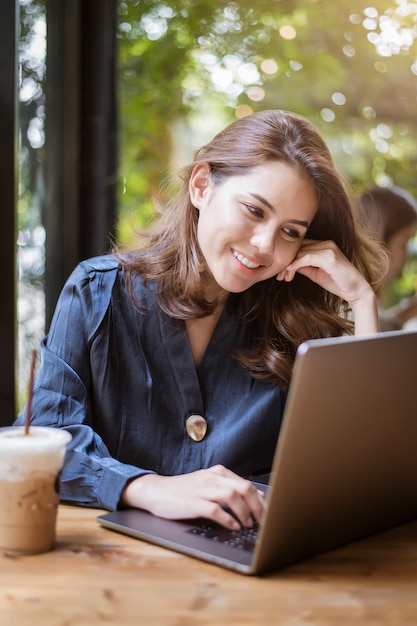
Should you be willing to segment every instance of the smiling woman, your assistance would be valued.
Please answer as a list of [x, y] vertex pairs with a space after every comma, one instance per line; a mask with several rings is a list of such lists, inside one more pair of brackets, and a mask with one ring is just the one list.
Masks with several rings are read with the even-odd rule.
[[261, 519], [264, 508], [263, 495], [244, 477], [263, 473], [271, 467], [297, 346], [306, 338], [379, 331], [375, 292], [385, 268], [385, 257], [378, 244], [361, 232], [353, 209], [324, 142], [307, 120], [284, 111], [265, 111], [235, 121], [195, 154], [195, 160], [181, 172], [182, 185], [139, 247], [84, 261], [74, 271], [61, 294], [48, 336], [42, 343], [43, 356], [32, 399], [33, 423], [65, 428], [72, 434], [61, 481], [61, 498], [80, 504], [109, 508], [124, 506], [139, 507], [167, 518], [207, 517], [228, 527], [249, 526]]
[[313, 184], [307, 176], [283, 162], [272, 161], [256, 167], [245, 175], [232, 176], [216, 187], [210, 180], [210, 165], [206, 163], [200, 164], [194, 168], [190, 181], [190, 195], [192, 203], [199, 211], [197, 234], [199, 246], [208, 268], [205, 290], [212, 300], [216, 297], [216, 289], [234, 293], [243, 292], [256, 283], [276, 276], [285, 269], [294, 258], [300, 248], [308, 228], [317, 212], [317, 195]]
[[[242, 361], [256, 376], [288, 385], [294, 354], [300, 342], [307, 338], [342, 334], [354, 330], [347, 310], [352, 307], [361, 314], [355, 321], [357, 330], [369, 330], [361, 307], [357, 306], [357, 295], [339, 290], [325, 270], [315, 273], [319, 281], [304, 280], [311, 277], [312, 271], [302, 266], [308, 250], [310, 264], [315, 249], [301, 247], [305, 236], [312, 240], [331, 241], [335, 249], [320, 252], [320, 259], [328, 263], [338, 254], [337, 268], [345, 267], [340, 255], [349, 259], [351, 272], [356, 267], [365, 280], [361, 280], [355, 270], [352, 286], [361, 286], [369, 297], [369, 285], [377, 289], [385, 271], [386, 259], [380, 247], [362, 232], [340, 176], [336, 170], [327, 146], [311, 124], [299, 116], [284, 111], [263, 111], [243, 118], [227, 127], [196, 153], [194, 162], [180, 172], [184, 185], [166, 208], [160, 220], [149, 233], [146, 251], [123, 260], [129, 280], [137, 271], [156, 281], [158, 302], [169, 314], [187, 319], [205, 317], [217, 309], [212, 271], [224, 271], [219, 287], [231, 292], [242, 292], [240, 305], [251, 320], [251, 330], [259, 339], [241, 355]], [[243, 263], [240, 274], [232, 273], [227, 265], [230, 256], [240, 256], [263, 268], [252, 271]], [[222, 256], [216, 251], [221, 244], [220, 237], [230, 253]], [[277, 284], [274, 275], [281, 280], [291, 279], [285, 288]], [[285, 268], [297, 256], [297, 270]], [[220, 264], [213, 268], [214, 254]]]

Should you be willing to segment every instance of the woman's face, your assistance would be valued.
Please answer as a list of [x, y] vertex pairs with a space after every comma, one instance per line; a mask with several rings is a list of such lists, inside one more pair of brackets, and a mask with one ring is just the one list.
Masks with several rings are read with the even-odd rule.
[[408, 248], [410, 240], [415, 234], [417, 229], [417, 220], [415, 222], [392, 235], [387, 244], [387, 248], [390, 255], [390, 264], [388, 272], [385, 278], [385, 282], [388, 282], [400, 274], [409, 257], [409, 252]]
[[308, 228], [316, 213], [318, 202], [314, 186], [307, 176], [283, 162], [271, 162], [255, 168], [248, 174], [230, 177], [215, 187], [210, 180], [210, 168], [206, 163], [196, 166], [190, 180], [190, 193], [193, 204], [199, 211], [199, 217], [197, 234], [200, 247], [208, 268], [206, 279], [208, 286], [206, 297], [215, 298], [221, 290], [233, 293], [243, 292], [254, 284], [275, 276], [294, 259], [302, 243]]

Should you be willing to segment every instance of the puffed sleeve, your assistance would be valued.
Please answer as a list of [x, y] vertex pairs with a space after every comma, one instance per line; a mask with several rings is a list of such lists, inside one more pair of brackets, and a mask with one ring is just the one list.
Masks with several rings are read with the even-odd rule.
[[[112, 457], [93, 425], [90, 395], [91, 376], [89, 355], [92, 338], [108, 310], [114, 285], [118, 275], [118, 264], [109, 257], [99, 261], [80, 264], [69, 278], [59, 298], [48, 335], [41, 343], [41, 362], [35, 383], [32, 405], [32, 424], [63, 428], [71, 433], [73, 441], [68, 445], [61, 480], [60, 495], [62, 500], [86, 506], [114, 509], [118, 506], [122, 492], [128, 481], [146, 472], [132, 465], [123, 463]], [[24, 423], [26, 406], [16, 423]]]

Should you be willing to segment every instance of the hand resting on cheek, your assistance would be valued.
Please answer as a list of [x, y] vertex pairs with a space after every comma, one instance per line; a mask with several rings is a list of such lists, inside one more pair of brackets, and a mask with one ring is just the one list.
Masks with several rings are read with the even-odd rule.
[[[358, 269], [350, 262], [333, 241], [318, 241], [305, 239], [294, 260], [283, 270], [277, 276], [277, 280], [289, 282], [293, 280], [296, 273], [302, 274], [325, 289], [346, 301], [350, 306], [355, 318], [356, 334], [375, 332], [376, 304], [375, 293]], [[370, 302], [373, 315], [369, 317], [369, 306]], [[371, 302], [375, 303], [373, 308]]]

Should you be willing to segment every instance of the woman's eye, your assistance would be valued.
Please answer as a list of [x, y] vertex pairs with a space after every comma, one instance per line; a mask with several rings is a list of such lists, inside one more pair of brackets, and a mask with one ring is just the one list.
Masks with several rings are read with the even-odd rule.
[[260, 218], [262, 218], [264, 215], [264, 211], [252, 205], [246, 204], [244, 204], [245, 208], [254, 216]]
[[283, 228], [284, 232], [290, 237], [296, 239], [301, 237], [301, 235], [299, 231], [295, 229], [289, 228]]

